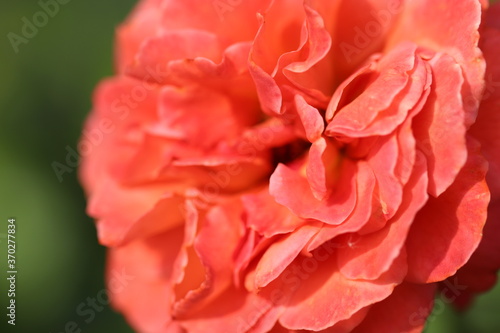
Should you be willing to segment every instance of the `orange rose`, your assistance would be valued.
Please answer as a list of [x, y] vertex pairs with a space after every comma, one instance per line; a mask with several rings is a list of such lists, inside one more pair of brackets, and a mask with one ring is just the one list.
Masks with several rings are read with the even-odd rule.
[[369, 1], [265, 0], [143, 0], [117, 33], [117, 75], [99, 84], [94, 99], [94, 108], [86, 124], [86, 132], [98, 131], [105, 123], [108, 130], [101, 143], [86, 153], [80, 170], [81, 180], [89, 196], [88, 213], [95, 218], [100, 242], [109, 248], [108, 269], [124, 269], [135, 278], [120, 292], [111, 294], [112, 305], [126, 316], [131, 325], [140, 332], [194, 333], [337, 332], [422, 332], [438, 287], [446, 300], [465, 307], [475, 294], [493, 287], [500, 264], [499, 228], [500, 186], [499, 136], [500, 72], [496, 59], [500, 51], [500, 7], [475, 0]]

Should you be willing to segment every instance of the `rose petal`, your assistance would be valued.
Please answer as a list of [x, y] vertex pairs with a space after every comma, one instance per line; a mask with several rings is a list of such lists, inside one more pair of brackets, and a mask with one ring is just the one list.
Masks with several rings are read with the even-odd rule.
[[[279, 203], [287, 207], [298, 216], [305, 219], [310, 218], [325, 222], [331, 224], [340, 224], [348, 217], [354, 208], [356, 201], [356, 187], [355, 182], [356, 164], [344, 158], [339, 173], [343, 175], [339, 180], [330, 196], [322, 201], [317, 200], [314, 196], [306, 179], [293, 170], [283, 164], [279, 164], [276, 168], [270, 179], [270, 193], [275, 199]], [[295, 194], [301, 193], [300, 198]]]
[[338, 178], [337, 169], [341, 161], [341, 157], [337, 148], [330, 142], [331, 141], [321, 137], [314, 142], [310, 148], [306, 170], [307, 179], [313, 194], [316, 199], [321, 200], [325, 199], [331, 192], [335, 185], [336, 178]]
[[255, 289], [267, 286], [272, 281], [278, 277], [298, 255], [315, 234], [319, 231], [319, 223], [315, 223], [306, 225], [291, 233], [279, 241], [275, 241], [266, 251], [258, 263], [256, 269], [254, 279]]
[[318, 140], [322, 134], [324, 129], [324, 123], [322, 118], [318, 110], [308, 104], [302, 96], [296, 94], [295, 99], [295, 103], [298, 114], [304, 127], [307, 139], [311, 142]]
[[396, 136], [386, 136], [378, 140], [371, 149], [367, 157], [366, 158], [377, 180], [380, 204], [381, 204], [383, 212], [387, 219], [392, 218], [396, 213], [403, 200], [403, 185], [397, 176], [396, 171], [397, 164], [400, 158], [399, 153], [399, 148]]
[[[396, 284], [400, 282], [404, 275], [399, 272], [390, 270], [379, 279], [374, 281], [350, 280], [343, 276], [338, 269], [333, 256], [321, 263], [317, 269], [307, 274], [303, 271], [293, 274], [289, 269], [283, 273], [282, 279], [289, 287], [297, 290], [279, 321], [285, 327], [292, 329], [307, 329], [317, 331], [331, 326], [343, 320], [349, 319], [357, 312], [367, 306], [384, 299], [390, 295]], [[403, 255], [394, 265], [400, 265], [404, 259]]]
[[[389, 221], [385, 228], [377, 232], [362, 236], [356, 241], [352, 247], [343, 247], [338, 249], [337, 256], [337, 260], [340, 272], [349, 279], [361, 279], [372, 280], [377, 278], [391, 267], [394, 260], [399, 256], [411, 225], [417, 213], [427, 201], [428, 197], [426, 191], [428, 179], [425, 170], [425, 165], [418, 165], [414, 171], [408, 183], [402, 205], [395, 216]], [[406, 264], [404, 267], [400, 268], [406, 270]]]
[[171, 280], [174, 273], [172, 263], [175, 259], [182, 241], [182, 227], [163, 234], [135, 242], [122, 247], [110, 249], [108, 258], [107, 281], [112, 306], [124, 313], [131, 325], [143, 332], [180, 332], [180, 329], [166, 330], [171, 321], [170, 306], [173, 299], [173, 293]]
[[[461, 90], [463, 82], [463, 76], [461, 68], [449, 55], [439, 54], [429, 61], [433, 72], [433, 86], [424, 109], [414, 118], [413, 125], [417, 146], [426, 156], [430, 176], [429, 181], [429, 193], [434, 196], [438, 196], [451, 185], [465, 163], [467, 158], [465, 115], [461, 98]], [[451, 145], [454, 149], [448, 149]]]
[[391, 295], [386, 299], [372, 306], [362, 323], [351, 332], [354, 333], [367, 333], [390, 332], [420, 333], [423, 329], [428, 315], [432, 312], [436, 287], [432, 284], [417, 285], [417, 284], [403, 283], [394, 289]]
[[160, 26], [161, 18], [161, 13], [158, 8], [163, 0], [147, 0], [139, 3], [125, 23], [120, 26], [117, 30], [116, 64], [116, 66], [119, 73], [123, 73], [129, 64], [133, 63], [134, 58], [141, 46], [143, 42], [151, 36], [156, 34], [157, 30]]
[[256, 294], [249, 293], [245, 290], [239, 289], [229, 288], [208, 306], [197, 312], [192, 314], [181, 323], [182, 327], [186, 329], [186, 331], [194, 333], [217, 332], [247, 332], [251, 327], [255, 325], [260, 318], [271, 309], [271, 303], [263, 296]]
[[[331, 136], [362, 137], [377, 134], [381, 135], [388, 134], [404, 120], [404, 116], [416, 103], [422, 93], [426, 75], [425, 66], [415, 57], [416, 45], [405, 42], [380, 59], [376, 72], [371, 74], [377, 76], [361, 94], [351, 101], [343, 102], [348, 104], [337, 110], [329, 110], [328, 114], [336, 114], [327, 126], [326, 133]], [[386, 113], [395, 113], [389, 109], [394, 102], [396, 110], [393, 121], [385, 121], [387, 117]], [[376, 126], [372, 125], [377, 117], [381, 117], [383, 124]], [[415, 85], [412, 85], [411, 72], [415, 72]], [[400, 94], [403, 100], [397, 99]]]
[[[487, 178], [492, 195], [496, 198], [500, 197], [500, 177], [496, 176], [500, 174], [500, 157], [498, 152], [500, 151], [500, 132], [498, 129], [500, 125], [500, 93], [500, 63], [497, 61], [500, 50], [500, 25], [496, 24], [499, 26], [494, 29], [490, 28], [488, 24], [482, 33], [481, 47], [487, 62], [486, 85], [484, 95], [480, 107], [478, 117], [470, 132], [482, 145], [482, 152], [489, 162], [489, 170]], [[498, 17], [500, 17], [500, 5], [497, 4], [489, 9], [487, 17], [487, 22], [492, 21], [491, 25], [498, 23]]]
[[[175, 315], [178, 319], [189, 318], [188, 314], [194, 312], [198, 309], [202, 308], [222, 294], [228, 289], [232, 287], [233, 278], [234, 260], [234, 255], [244, 231], [243, 224], [240, 217], [242, 208], [240, 202], [234, 201], [222, 207], [218, 206], [208, 211], [200, 229], [195, 239], [194, 246], [195, 251], [206, 271], [206, 278], [202, 285], [197, 289], [189, 291], [184, 298], [175, 304]], [[224, 239], [223, 243], [218, 239]]]
[[357, 232], [363, 229], [366, 232], [377, 230], [381, 228], [386, 223], [386, 218], [382, 210], [376, 188], [376, 179], [371, 169], [366, 162], [358, 162], [358, 170], [356, 175], [357, 181], [357, 199], [356, 206], [352, 214], [341, 225], [323, 225], [321, 229], [308, 246], [308, 251], [312, 251], [325, 242], [332, 239], [339, 247], [350, 246], [350, 240], [346, 241], [341, 239], [335, 239], [336, 236], [348, 233]]
[[486, 218], [487, 207], [490, 197], [485, 178], [487, 166], [485, 161], [479, 153], [478, 144], [469, 139], [469, 159], [452, 186], [438, 198], [431, 198], [425, 207], [418, 214], [407, 239], [408, 260], [409, 270], [407, 279], [412, 282], [425, 283], [440, 281], [452, 275], [462, 266], [466, 263], [480, 242], [482, 235], [482, 231]]
[[[97, 226], [99, 240], [103, 245], [110, 246], [115, 246], [134, 237], [139, 237], [148, 235], [174, 227], [182, 223], [182, 219], [180, 211], [172, 211], [170, 206], [178, 207], [181, 198], [175, 196], [168, 192], [168, 188], [162, 185], [138, 187], [123, 187], [108, 179], [102, 182], [102, 187], [90, 197], [87, 211], [89, 215], [98, 219]], [[162, 219], [162, 223], [147, 224], [157, 217], [163, 215], [166, 211], [170, 211], [166, 218]]]
[[403, 41], [412, 41], [422, 47], [447, 54], [457, 62], [462, 70], [466, 84], [460, 88], [466, 112], [465, 117], [465, 126], [470, 126], [476, 117], [478, 102], [482, 93], [484, 82], [484, 75], [485, 63], [481, 56], [481, 52], [477, 45], [479, 38], [478, 30], [481, 20], [481, 3], [476, 0], [467, 0], [458, 2], [450, 0], [426, 0], [422, 1], [405, 1], [398, 22], [385, 46], [385, 50], [390, 50], [396, 45]]
[[333, 44], [332, 48], [334, 56], [333, 60], [335, 64], [334, 72], [337, 82], [341, 82], [361, 65], [372, 55], [376, 53], [381, 52], [389, 35], [398, 21], [402, 6], [402, 1], [384, 0], [370, 0], [363, 2], [361, 11], [360, 3], [351, 1], [339, 1], [327, 5], [333, 7], [326, 12], [324, 17], [331, 18], [326, 22], [333, 37]]
[[293, 214], [285, 207], [276, 203], [273, 197], [268, 192], [267, 188], [255, 194], [243, 195], [242, 200], [247, 214], [247, 225], [251, 228], [255, 230], [260, 234], [268, 238], [278, 234], [283, 234], [292, 232], [304, 223], [304, 221]]

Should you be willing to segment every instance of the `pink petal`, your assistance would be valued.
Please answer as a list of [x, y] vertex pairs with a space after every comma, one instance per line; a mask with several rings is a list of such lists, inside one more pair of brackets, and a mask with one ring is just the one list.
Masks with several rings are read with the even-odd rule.
[[[125, 77], [119, 77], [107, 80], [101, 83], [94, 94], [94, 109], [91, 117], [87, 120], [79, 146], [79, 152], [82, 157], [82, 164], [80, 168], [80, 176], [88, 192], [96, 191], [104, 179], [110, 177], [119, 178], [131, 159], [140, 147], [143, 137], [142, 130], [156, 120], [156, 108], [159, 89], [155, 86], [149, 87], [148, 91], [141, 82]], [[132, 98], [135, 90], [140, 90], [144, 92], [140, 99]], [[108, 153], [113, 150], [113, 154]]]
[[380, 59], [381, 55], [374, 55], [368, 62], [355, 71], [347, 78], [339, 84], [332, 97], [325, 113], [325, 120], [329, 123], [338, 111], [355, 99], [365, 90], [367, 86], [373, 82], [374, 78], [372, 74], [375, 70], [377, 65], [377, 61]]
[[167, 330], [167, 326], [171, 323], [170, 308], [173, 299], [171, 278], [173, 273], [173, 268], [171, 264], [175, 259], [182, 241], [182, 227], [177, 229], [154, 237], [134, 242], [122, 247], [110, 249], [108, 258], [107, 281], [112, 306], [123, 313], [132, 326], [143, 332], [159, 332], [172, 333], [181, 331], [173, 328]]
[[[434, 196], [438, 196], [451, 185], [465, 163], [467, 158], [465, 117], [466, 117], [461, 99], [463, 79], [462, 70], [450, 55], [439, 54], [429, 61], [433, 72], [433, 84], [431, 93], [423, 110], [414, 118], [413, 127], [418, 149], [423, 152], [426, 157], [429, 170], [429, 193]], [[451, 145], [454, 149], [448, 149]]]
[[490, 197], [486, 183], [484, 179], [487, 167], [485, 160], [480, 156], [478, 144], [470, 140], [469, 157], [467, 163], [452, 186], [438, 198], [431, 198], [425, 207], [419, 212], [412, 227], [406, 244], [408, 252], [408, 263], [409, 267], [408, 280], [413, 282], [424, 283], [439, 281], [452, 275], [467, 262], [481, 240], [483, 227], [486, 220], [487, 207]]
[[487, 11], [481, 36], [480, 44], [487, 62], [486, 83], [485, 92], [481, 103], [478, 117], [470, 132], [481, 144], [481, 151], [488, 161], [489, 167], [486, 178], [492, 199], [488, 208], [488, 218], [483, 231], [483, 237], [477, 249], [465, 266], [460, 269], [456, 275], [461, 285], [467, 286], [467, 290], [462, 290], [455, 302], [464, 307], [472, 301], [474, 293], [483, 292], [494, 286], [497, 280], [497, 273], [500, 266], [500, 218], [500, 181], [498, 176], [500, 172], [500, 162], [498, 154], [500, 147], [500, 138], [498, 128], [500, 124], [500, 88], [498, 82], [500, 82], [500, 67], [497, 60], [500, 49], [500, 24], [498, 24], [500, 15], [500, 5], [496, 4]]
[[[412, 126], [413, 118], [421, 111], [425, 104], [430, 93], [432, 80], [432, 75], [427, 75], [427, 80], [421, 98], [410, 112], [407, 118], [399, 128], [397, 132], [397, 138], [399, 149], [399, 155], [400, 157], [397, 161], [395, 169], [395, 175], [404, 186], [408, 181], [415, 164], [418, 163], [425, 163], [425, 158], [424, 154], [416, 155], [416, 140], [414, 136]], [[422, 160], [416, 160], [418, 155]], [[429, 65], [426, 70], [430, 71]]]
[[392, 35], [385, 46], [385, 50], [389, 50], [402, 41], [412, 41], [424, 48], [445, 53], [455, 60], [463, 71], [465, 82], [464, 86], [460, 87], [466, 112], [465, 119], [465, 126], [470, 126], [476, 117], [478, 104], [483, 88], [485, 63], [477, 46], [479, 38], [478, 30], [481, 19], [481, 3], [476, 0], [467, 0], [458, 2], [450, 0], [426, 0], [422, 1], [405, 1], [397, 24], [392, 31]]
[[255, 287], [258, 288], [264, 287], [279, 276], [298, 255], [315, 234], [319, 231], [319, 224], [307, 224], [278, 241], [275, 241], [266, 251], [258, 263], [255, 272]]
[[[426, 192], [427, 184], [427, 176], [425, 172], [425, 165], [420, 165], [414, 171], [406, 187], [402, 205], [395, 216], [391, 219], [386, 227], [380, 231], [362, 236], [358, 239], [352, 247], [342, 247], [338, 249], [337, 256], [337, 260], [340, 271], [345, 277], [352, 279], [363, 279], [372, 280], [378, 278], [391, 267], [394, 260], [399, 256], [411, 225], [417, 213], [426, 202], [428, 197]], [[406, 271], [406, 264], [404, 268]]]
[[[168, 192], [168, 187], [162, 186], [124, 187], [110, 180], [101, 183], [100, 189], [90, 196], [87, 210], [89, 215], [97, 219], [97, 227], [99, 240], [103, 245], [110, 246], [116, 246], [124, 241], [128, 241], [132, 237], [140, 237], [156, 233], [156, 232], [169, 229], [182, 223], [182, 219], [180, 211], [171, 211], [171, 205], [177, 208], [180, 202], [180, 198], [175, 196]], [[161, 223], [157, 223], [155, 219], [157, 216], [165, 214], [168, 210], [167, 219], [161, 219]], [[151, 225], [151, 220], [155, 222]]]
[[252, 60], [250, 60], [249, 69], [256, 86], [256, 88], [261, 106], [264, 112], [271, 115], [276, 115], [282, 113], [282, 95], [281, 91], [276, 83], [272, 77], [261, 68], [256, 65]]
[[324, 129], [324, 123], [322, 118], [318, 110], [308, 104], [302, 96], [296, 94], [295, 101], [297, 112], [300, 118], [301, 122], [304, 127], [307, 139], [311, 142], [318, 140], [322, 134]]
[[240, 124], [238, 120], [239, 113], [232, 104], [230, 99], [223, 95], [211, 90], [198, 88], [185, 88], [181, 89], [169, 86], [162, 89], [160, 98], [158, 111], [160, 124], [158, 124], [156, 134], [162, 128], [177, 132], [181, 135], [183, 140], [188, 143], [198, 147], [207, 149], [212, 147], [220, 141], [226, 139], [234, 139], [241, 131], [244, 124]]
[[424, 328], [427, 317], [431, 312], [433, 308], [436, 286], [433, 284], [426, 284], [422, 285], [407, 283], [403, 283], [395, 288], [391, 295], [386, 299], [372, 306], [362, 323], [351, 332], [354, 333], [368, 333], [391, 332], [420, 333]]
[[318, 94], [330, 94], [333, 86], [333, 75], [323, 75], [332, 71], [332, 63], [331, 58], [325, 58], [331, 49], [331, 37], [329, 33], [325, 28], [325, 23], [322, 16], [313, 8], [305, 3], [304, 8], [306, 15], [305, 25], [303, 28], [307, 33], [300, 48], [296, 51], [285, 54], [279, 60], [283, 75], [297, 88], [307, 94], [313, 96]]
[[297, 172], [280, 163], [276, 168], [270, 179], [270, 193], [275, 199], [279, 203], [287, 207], [298, 216], [305, 219], [310, 218], [319, 220], [329, 224], [340, 224], [350, 215], [354, 208], [356, 203], [356, 186], [355, 184], [356, 164], [348, 159], [344, 159], [339, 172], [342, 176], [338, 181], [329, 197], [320, 201], [315, 198], [306, 179]]
[[139, 3], [125, 23], [120, 26], [117, 30], [117, 36], [116, 57], [117, 69], [119, 73], [123, 73], [127, 67], [132, 63], [142, 44], [144, 42], [150, 37], [155, 35], [160, 26], [161, 18], [161, 13], [158, 8], [163, 0], [146, 0]]
[[241, 289], [229, 288], [208, 306], [197, 312], [192, 314], [181, 323], [182, 327], [188, 332], [193, 333], [218, 332], [246, 332], [257, 323], [259, 319], [271, 309], [272, 305], [269, 300], [264, 297], [257, 294], [253, 294]]
[[355, 209], [349, 217], [341, 225], [323, 225], [321, 229], [307, 247], [308, 251], [312, 251], [322, 244], [332, 239], [338, 248], [348, 246], [350, 246], [350, 239], [346, 240], [341, 238], [334, 238], [340, 235], [348, 233], [363, 231], [368, 232], [380, 229], [386, 222], [385, 214], [383, 214], [376, 190], [376, 179], [371, 169], [366, 162], [358, 162], [358, 170], [356, 175], [357, 185], [357, 200]]
[[254, 38], [259, 26], [255, 13], [264, 11], [269, 5], [270, 0], [258, 0], [242, 3], [235, 2], [195, 0], [175, 1], [163, 1], [163, 5], [156, 8], [160, 8], [163, 15], [161, 23], [164, 30], [174, 30], [190, 28], [202, 30], [210, 32], [229, 42], [248, 41]]
[[[178, 319], [189, 318], [189, 314], [205, 306], [212, 300], [216, 298], [232, 286], [233, 279], [234, 259], [234, 255], [244, 232], [243, 223], [241, 220], [241, 205], [237, 201], [228, 203], [224, 206], [218, 206], [209, 210], [195, 239], [194, 248], [198, 257], [206, 272], [206, 278], [199, 288], [189, 291], [183, 299], [176, 303], [175, 308], [175, 314]], [[218, 239], [224, 239], [223, 243]]]
[[[482, 145], [482, 152], [489, 163], [489, 169], [487, 177], [489, 187], [494, 198], [500, 198], [500, 176], [500, 157], [498, 152], [500, 151], [500, 132], [498, 129], [500, 125], [500, 93], [500, 65], [498, 61], [498, 55], [500, 51], [500, 24], [497, 23], [500, 16], [500, 5], [497, 4], [488, 10], [486, 20], [487, 24], [482, 32], [481, 47], [487, 62], [486, 83], [483, 99], [480, 106], [478, 117], [470, 132]], [[498, 26], [493, 28], [494, 23]]]
[[[408, 111], [412, 108], [419, 99], [424, 87], [426, 74], [425, 66], [415, 55], [416, 45], [407, 43], [402, 44], [380, 59], [377, 70], [370, 75], [377, 76], [355, 99], [344, 101], [347, 105], [339, 105], [340, 109], [327, 111], [330, 114], [335, 113], [327, 128], [326, 133], [332, 136], [361, 137], [388, 134], [404, 120]], [[377, 124], [372, 125], [378, 116], [382, 119]], [[414, 75], [415, 84], [412, 84], [412, 75]], [[331, 103], [330, 107], [335, 106]]]
[[174, 60], [184, 60], [198, 58], [205, 58], [216, 62], [220, 62], [222, 57], [222, 48], [218, 36], [205, 31], [190, 29], [181, 30], [168, 31], [149, 39], [143, 43], [136, 57], [135, 63], [128, 69], [128, 73], [137, 72], [137, 76], [149, 81], [153, 80], [159, 83], [167, 78], [152, 77], [151, 74], [147, 77], [148, 72], [156, 69], [157, 65], [161, 64], [165, 65]]
[[390, 135], [389, 136], [381, 138], [375, 143], [370, 152], [366, 158], [377, 180], [380, 204], [381, 204], [383, 212], [387, 219], [392, 218], [396, 213], [403, 200], [403, 186], [396, 173], [396, 169], [398, 162], [402, 157], [400, 155], [399, 148], [396, 136]]
[[251, 228], [255, 230], [260, 234], [266, 237], [271, 237], [275, 235], [288, 233], [293, 231], [304, 223], [304, 221], [293, 214], [285, 207], [276, 203], [273, 197], [268, 192], [267, 188], [257, 193], [245, 195], [242, 198], [247, 216], [247, 225]]
[[[292, 329], [307, 329], [317, 331], [331, 326], [350, 318], [360, 310], [389, 296], [396, 285], [402, 280], [403, 276], [398, 270], [388, 272], [375, 281], [353, 280], [348, 279], [341, 274], [334, 260], [334, 256], [330, 256], [326, 261], [319, 263], [316, 270], [309, 269], [309, 275], [304, 270], [294, 274], [289, 269], [283, 273], [282, 280], [288, 287], [296, 291], [284, 313], [280, 318], [280, 323], [285, 327]], [[404, 258], [402, 257], [394, 265], [401, 265]]]
[[381, 52], [389, 35], [393, 30], [399, 18], [402, 6], [400, 1], [384, 0], [370, 0], [363, 2], [362, 5], [357, 2], [351, 1], [341, 1], [330, 3], [326, 6], [335, 7], [326, 11], [324, 15], [329, 19], [329, 29], [333, 37], [333, 43], [332, 48], [334, 56], [335, 67], [333, 74], [338, 82], [342, 82], [345, 78], [351, 74], [371, 56], [376, 53]]
[[430, 86], [432, 76], [429, 66], [420, 57], [416, 57], [416, 65], [412, 72], [409, 73], [410, 77], [410, 81], [401, 94], [397, 96], [390, 107], [386, 110], [384, 110], [377, 115], [377, 117], [363, 132], [370, 135], [383, 135], [391, 133], [394, 130], [395, 126], [401, 124], [404, 120], [408, 118], [408, 113], [414, 109], [419, 107], [418, 103], [424, 98], [428, 96], [425, 92]]
[[321, 200], [325, 199], [332, 191], [339, 176], [337, 170], [341, 161], [341, 157], [338, 151], [338, 148], [333, 145], [330, 140], [321, 137], [313, 143], [309, 150], [308, 162], [306, 168], [306, 173], [309, 184], [313, 194], [316, 199]]

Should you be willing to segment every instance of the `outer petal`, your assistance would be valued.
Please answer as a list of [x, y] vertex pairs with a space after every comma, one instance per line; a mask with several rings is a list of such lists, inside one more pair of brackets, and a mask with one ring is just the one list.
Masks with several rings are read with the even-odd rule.
[[[455, 276], [449, 278], [452, 284], [456, 284], [455, 280], [459, 281], [459, 285], [464, 287], [456, 288], [457, 291], [453, 290], [455, 297], [456, 295], [455, 304], [462, 309], [471, 304], [476, 294], [486, 291], [494, 286], [498, 279], [498, 272], [500, 265], [500, 246], [498, 241], [500, 238], [500, 200], [491, 201], [488, 211], [488, 219], [483, 232], [483, 237], [478, 247], [471, 257], [469, 261], [459, 270]], [[442, 287], [450, 289], [448, 284], [445, 283]]]
[[[94, 108], [91, 117], [87, 120], [79, 146], [81, 156], [84, 157], [79, 171], [81, 179], [86, 189], [90, 193], [96, 192], [105, 178], [112, 177], [119, 177], [140, 146], [143, 136], [144, 129], [156, 120], [159, 87], [155, 85], [149, 85], [147, 90], [143, 82], [125, 77], [118, 77], [101, 82], [94, 94]], [[141, 90], [141, 99], [134, 98], [136, 90]], [[113, 154], [108, 153], [113, 150]]]
[[245, 290], [233, 288], [229, 288], [208, 306], [197, 312], [192, 314], [186, 319], [182, 321], [181, 325], [190, 333], [221, 332], [239, 332], [246, 333], [251, 327], [255, 325], [260, 318], [271, 309], [272, 304], [269, 300], [262, 296], [257, 294], [249, 293]]
[[481, 47], [487, 62], [486, 85], [484, 95], [480, 105], [479, 114], [476, 122], [472, 127], [470, 132], [482, 145], [481, 151], [489, 162], [489, 169], [487, 179], [494, 198], [500, 197], [500, 164], [500, 132], [498, 129], [500, 125], [500, 64], [497, 57], [500, 53], [500, 24], [498, 23], [500, 19], [500, 5], [498, 4], [489, 9], [486, 15], [486, 24], [482, 32]]
[[474, 293], [482, 292], [492, 287], [497, 279], [497, 272], [500, 267], [500, 213], [500, 162], [500, 130], [500, 73], [500, 65], [497, 59], [500, 52], [500, 4], [496, 4], [490, 8], [486, 14], [484, 28], [481, 34], [481, 46], [487, 63], [486, 84], [485, 93], [481, 104], [477, 121], [471, 129], [471, 134], [482, 144], [481, 151], [488, 161], [489, 167], [486, 179], [491, 192], [492, 200], [488, 208], [488, 219], [483, 232], [483, 237], [479, 246], [465, 266], [458, 271], [457, 277], [461, 284], [468, 287], [460, 296], [457, 302], [461, 307], [469, 304]]
[[387, 219], [391, 218], [395, 215], [403, 200], [403, 185], [397, 176], [396, 171], [399, 155], [397, 138], [394, 136], [387, 136], [380, 139], [375, 143], [367, 157], [367, 160], [377, 179], [380, 203], [382, 207], [383, 212]]
[[177, 326], [172, 323], [170, 308], [173, 298], [173, 278], [174, 270], [171, 263], [175, 261], [182, 242], [182, 228], [177, 229], [151, 238], [131, 243], [125, 246], [109, 250], [107, 279], [112, 306], [124, 313], [131, 325], [142, 332], [151, 333], [163, 332], [168, 333], [179, 333], [181, 329], [167, 329], [168, 325]]
[[163, 29], [169, 30], [173, 30], [189, 28], [208, 31], [220, 36], [225, 40], [232, 42], [252, 40], [255, 36], [259, 25], [255, 13], [261, 12], [269, 6], [269, 0], [260, 0], [240, 2], [193, 0], [180, 1], [174, 0], [163, 0], [163, 5], [156, 8], [160, 8], [163, 15], [161, 23]]
[[217, 206], [208, 211], [194, 242], [194, 248], [201, 263], [205, 268], [206, 274], [205, 279], [199, 288], [187, 292], [186, 296], [175, 305], [175, 315], [180, 320], [185, 318], [189, 318], [192, 313], [207, 306], [212, 300], [217, 298], [227, 290], [232, 287], [234, 263], [234, 254], [239, 244], [244, 231], [240, 215], [242, 210], [241, 205], [237, 200], [226, 204], [225, 206]]
[[[404, 275], [398, 270], [394, 271], [390, 270], [376, 281], [352, 280], [348, 279], [340, 273], [335, 262], [331, 260], [335, 257], [331, 257], [317, 265], [317, 270], [309, 269], [310, 275], [303, 270], [299, 273], [294, 274], [291, 270], [284, 273], [282, 279], [290, 288], [297, 290], [280, 319], [280, 323], [285, 327], [292, 329], [307, 329], [316, 331], [324, 329], [349, 318], [363, 308], [384, 299], [390, 295], [395, 285], [401, 281]], [[399, 266], [405, 259], [403, 255], [394, 263]]]
[[461, 87], [465, 110], [467, 111], [465, 119], [466, 126], [470, 126], [476, 117], [478, 103], [483, 89], [485, 64], [477, 45], [479, 38], [478, 30], [481, 19], [481, 5], [479, 1], [473, 0], [456, 1], [452, 0], [425, 0], [421, 1], [405, 1], [397, 24], [392, 31], [393, 33], [386, 44], [384, 49], [389, 50], [402, 41], [411, 41], [425, 48], [448, 54], [457, 62], [463, 71], [466, 83]]
[[126, 22], [119, 27], [117, 31], [116, 59], [118, 72], [123, 73], [129, 64], [133, 62], [135, 56], [143, 42], [156, 34], [160, 26], [161, 18], [161, 13], [158, 9], [161, 5], [162, 0], [146, 0], [139, 3]]
[[[439, 195], [450, 186], [465, 163], [467, 158], [466, 135], [466, 114], [463, 107], [461, 91], [463, 82], [463, 72], [454, 59], [447, 55], [439, 54], [429, 61], [433, 72], [433, 82], [432, 89], [424, 109], [414, 118], [413, 127], [418, 147], [426, 156], [430, 176], [429, 180], [429, 193], [434, 196]], [[453, 145], [453, 149], [448, 148]]]
[[[163, 186], [123, 187], [111, 180], [107, 180], [102, 182], [101, 190], [92, 195], [89, 202], [87, 210], [89, 215], [98, 219], [97, 224], [99, 241], [104, 245], [111, 246], [115, 246], [134, 237], [141, 237], [153, 234], [160, 231], [167, 230], [182, 223], [181, 210], [173, 211], [171, 207], [178, 207], [181, 203], [180, 198], [168, 192], [168, 189]], [[156, 220], [159, 216], [168, 216], [159, 223]]]
[[380, 333], [378, 332], [418, 333], [422, 332], [427, 317], [432, 311], [436, 287], [434, 284], [430, 284], [420, 285], [408, 283], [403, 283], [394, 289], [391, 295], [386, 299], [370, 308], [368, 314], [360, 325], [353, 330], [352, 333]]
[[483, 227], [486, 220], [486, 214], [490, 196], [485, 180], [487, 166], [485, 161], [480, 155], [477, 143], [471, 142], [468, 162], [458, 176], [454, 184], [438, 198], [431, 198], [428, 203], [418, 214], [415, 222], [412, 226], [407, 242], [409, 272], [408, 273], [408, 280], [413, 282], [426, 283], [440, 281], [452, 275], [467, 262], [481, 240]]

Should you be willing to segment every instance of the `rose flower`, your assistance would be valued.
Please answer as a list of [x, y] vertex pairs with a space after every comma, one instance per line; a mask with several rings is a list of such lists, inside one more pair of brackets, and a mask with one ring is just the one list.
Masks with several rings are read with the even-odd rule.
[[[100, 84], [94, 96], [94, 108], [85, 126], [88, 133], [103, 132], [103, 142], [82, 152], [81, 180], [89, 198], [88, 213], [95, 218], [100, 243], [108, 247], [108, 285], [112, 304], [138, 332], [156, 333], [375, 332], [422, 332], [436, 295], [465, 308], [477, 294], [494, 286], [500, 262], [500, 130], [500, 64], [500, 7], [476, 0], [372, 0], [362, 1], [340, 0], [143, 0], [117, 32], [116, 75]], [[116, 273], [127, 275], [123, 285], [114, 284]]]

